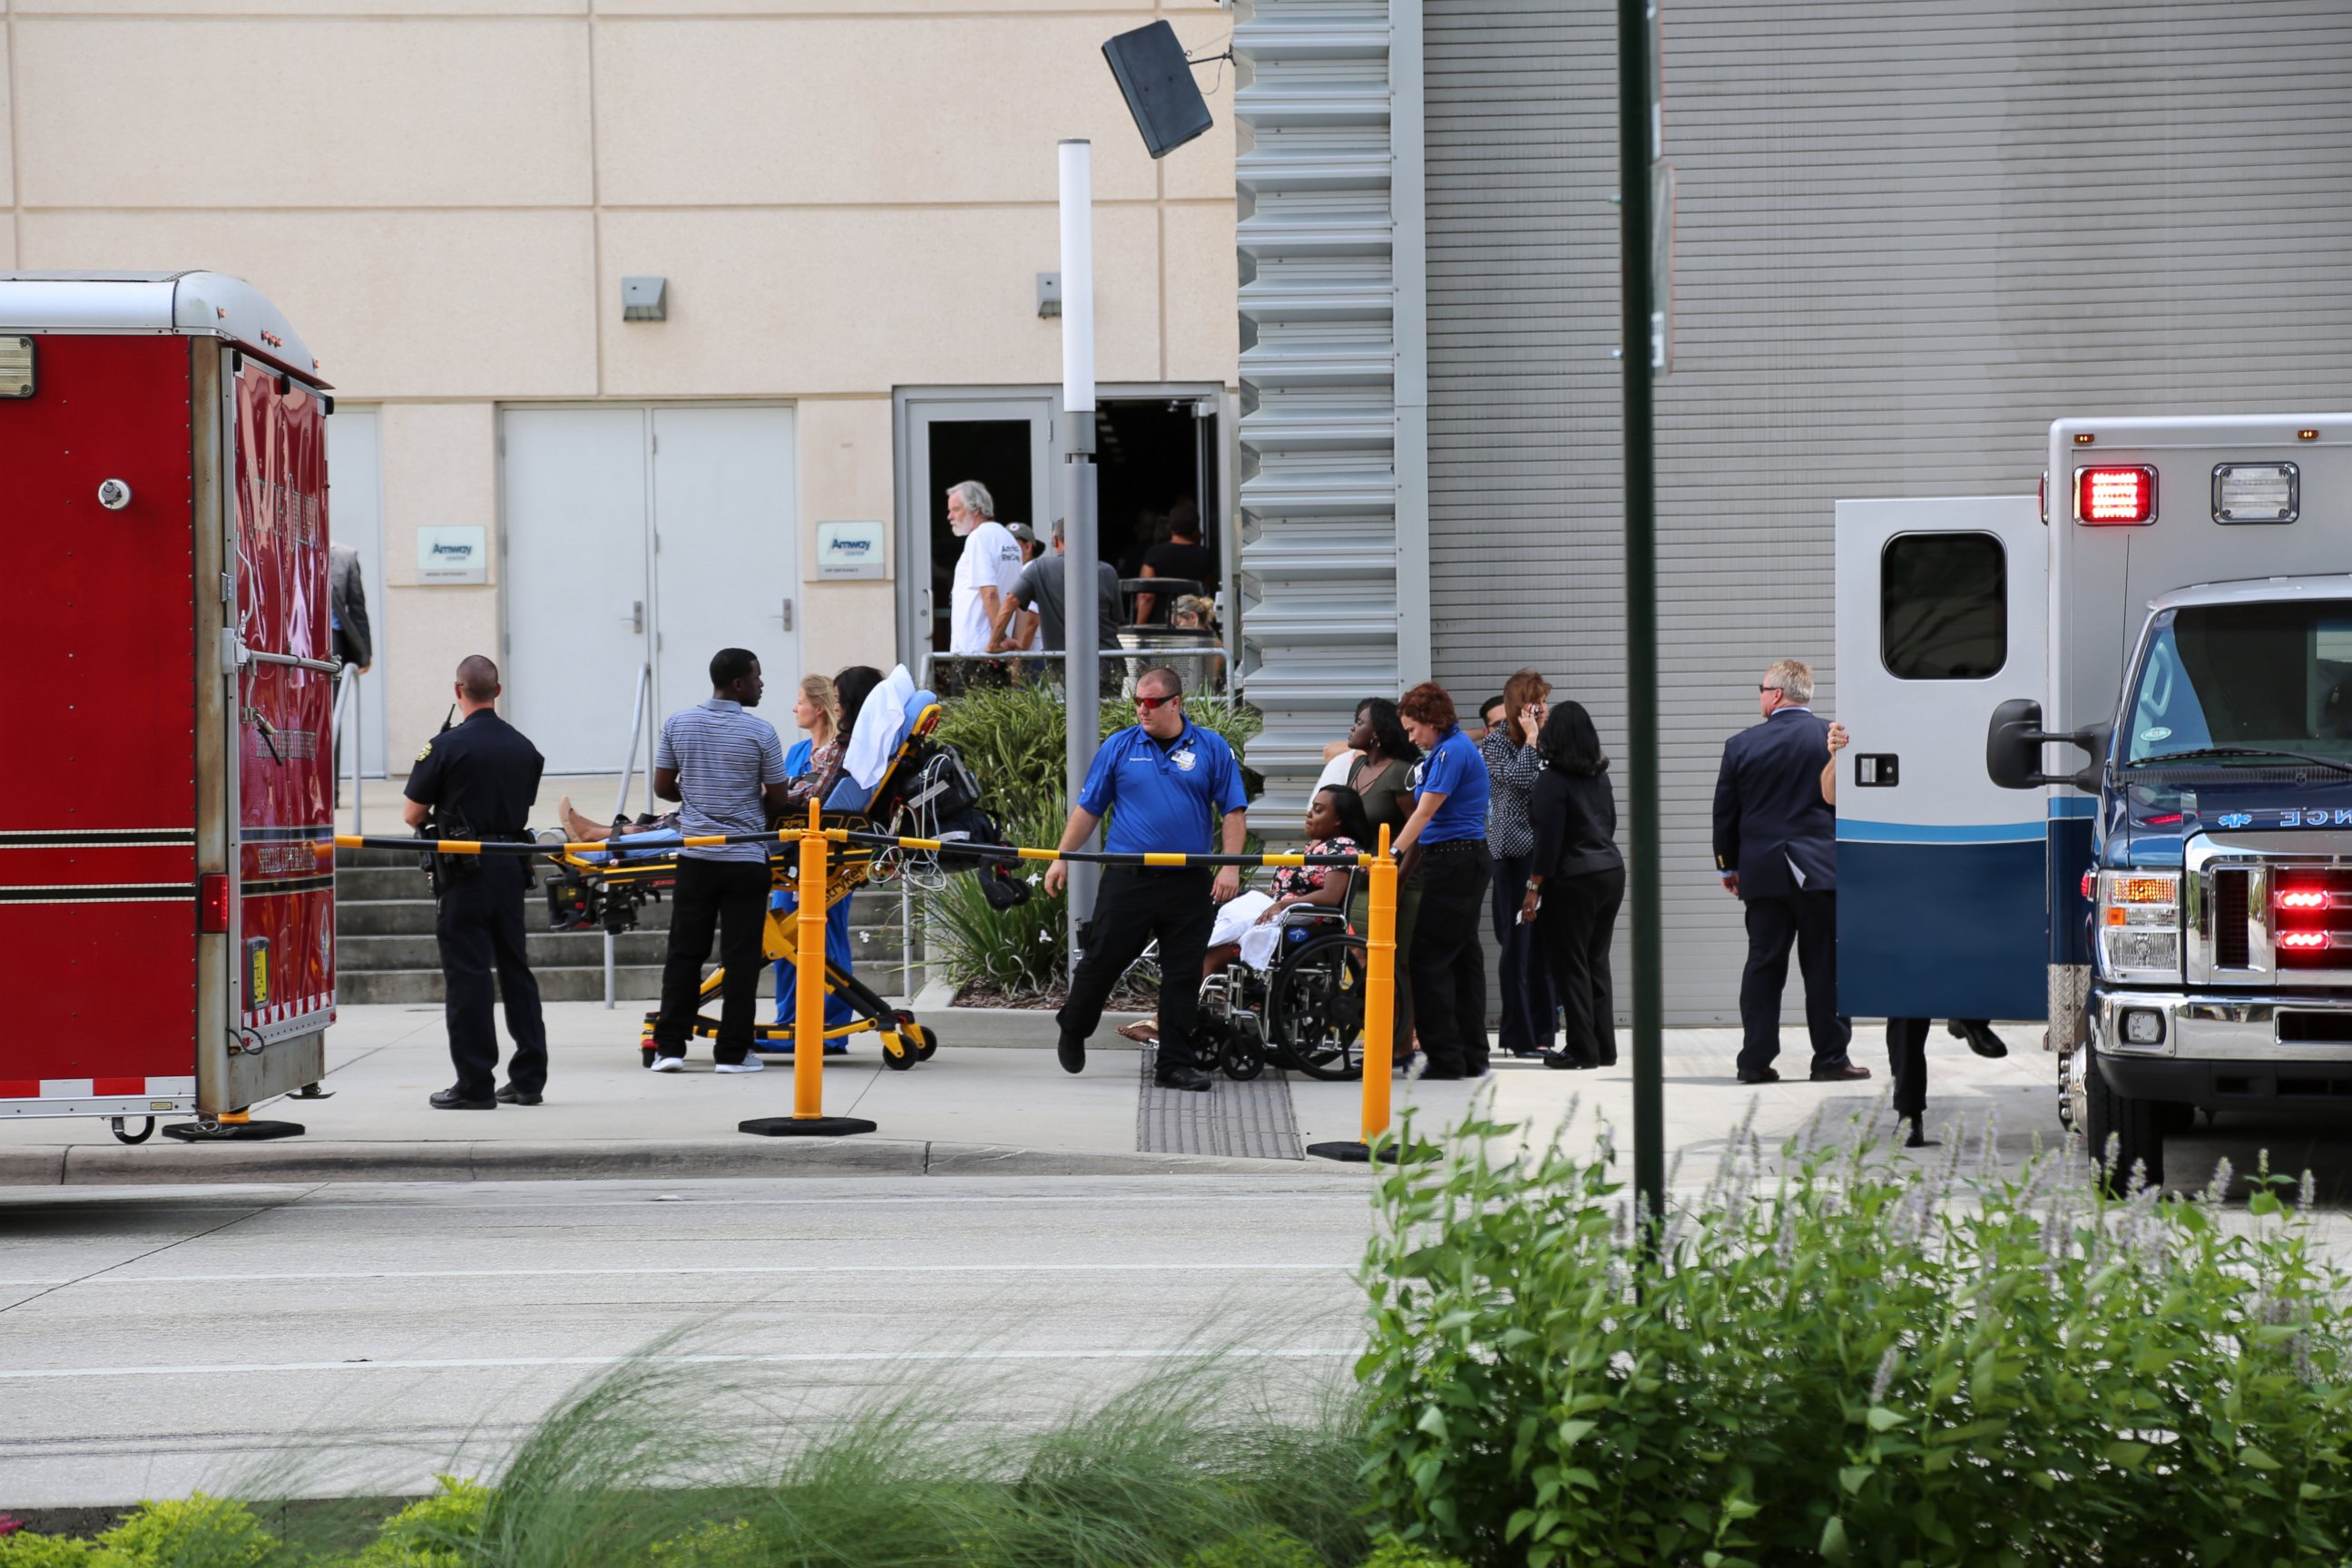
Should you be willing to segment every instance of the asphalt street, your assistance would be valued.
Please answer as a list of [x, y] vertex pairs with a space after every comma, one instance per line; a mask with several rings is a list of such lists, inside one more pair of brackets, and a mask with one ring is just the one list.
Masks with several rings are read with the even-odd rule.
[[275, 1496], [425, 1491], [434, 1472], [493, 1473], [512, 1441], [572, 1387], [645, 1351], [730, 1385], [750, 1378], [815, 1419], [895, 1387], [962, 1385], [984, 1420], [1027, 1423], [1142, 1374], [1189, 1347], [1242, 1352], [1306, 1380], [1345, 1375], [1361, 1303], [1351, 1277], [1371, 1225], [1361, 1172], [1308, 1171], [1269, 1177], [874, 1178], [15, 1191], [0, 1202], [0, 1510], [183, 1495], [193, 1487]]

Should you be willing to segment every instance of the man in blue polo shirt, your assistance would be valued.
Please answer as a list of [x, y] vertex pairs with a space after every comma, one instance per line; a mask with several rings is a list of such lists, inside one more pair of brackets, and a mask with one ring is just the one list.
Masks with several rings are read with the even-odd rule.
[[[1106, 848], [1115, 853], [1210, 853], [1213, 825], [1222, 822], [1222, 853], [1240, 854], [1245, 836], [1245, 792], [1237, 761], [1223, 738], [1185, 720], [1181, 679], [1173, 669], [1154, 667], [1138, 679], [1135, 701], [1141, 722], [1107, 738], [1095, 757], [1059, 846], [1064, 852], [1080, 847], [1107, 812], [1110, 816]], [[1163, 1088], [1206, 1092], [1213, 1081], [1195, 1057], [1194, 1031], [1198, 985], [1216, 907], [1239, 891], [1238, 871], [1233, 867], [1163, 868], [1113, 866], [1105, 870], [1066, 1005], [1058, 1015], [1060, 1063], [1072, 1074], [1084, 1070], [1087, 1041], [1098, 1026], [1105, 1003], [1119, 977], [1155, 937], [1159, 941], [1161, 986], [1156, 1082]], [[1050, 864], [1043, 884], [1048, 896], [1059, 896], [1066, 881], [1066, 862]]]

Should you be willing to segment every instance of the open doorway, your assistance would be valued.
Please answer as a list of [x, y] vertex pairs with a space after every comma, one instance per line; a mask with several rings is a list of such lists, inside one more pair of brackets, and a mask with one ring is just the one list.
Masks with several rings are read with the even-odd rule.
[[928, 507], [932, 615], [929, 646], [936, 652], [945, 652], [950, 645], [953, 577], [963, 547], [947, 520], [946, 489], [956, 483], [974, 479], [989, 490], [999, 522], [1037, 523], [1038, 514], [1033, 478], [1033, 421], [1017, 419], [937, 419], [927, 426], [929, 470], [933, 482], [923, 502]]
[[[1203, 593], [1213, 598], [1223, 582], [1223, 563], [1216, 492], [1214, 404], [1196, 397], [1148, 396], [1102, 399], [1097, 426], [1097, 482], [1100, 559], [1115, 565], [1123, 580], [1141, 577], [1144, 556], [1151, 544], [1169, 541], [1174, 520], [1189, 513], [1197, 518], [1210, 565], [1202, 579]], [[1164, 603], [1155, 607], [1154, 619], [1165, 622], [1169, 612]]]

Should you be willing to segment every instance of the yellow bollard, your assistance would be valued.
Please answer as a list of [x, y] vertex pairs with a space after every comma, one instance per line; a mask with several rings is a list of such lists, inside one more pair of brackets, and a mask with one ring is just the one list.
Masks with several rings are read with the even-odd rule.
[[[1361, 1061], [1360, 1142], [1321, 1142], [1308, 1146], [1309, 1155], [1349, 1163], [1366, 1163], [1372, 1158], [1372, 1143], [1388, 1131], [1391, 1115], [1391, 1078], [1393, 1069], [1395, 927], [1398, 868], [1390, 850], [1390, 829], [1383, 824], [1369, 871], [1370, 881], [1367, 956], [1365, 1040]], [[1397, 1153], [1393, 1148], [1383, 1151], [1383, 1158], [1393, 1160]]]
[[798, 957], [796, 963], [793, 1118], [804, 1121], [822, 1117], [822, 1089], [826, 959], [825, 941], [827, 842], [821, 829], [818, 802], [809, 802], [809, 823], [799, 847]]
[[827, 960], [825, 942], [827, 838], [822, 826], [818, 802], [811, 800], [807, 826], [800, 836], [797, 898], [793, 1051], [793, 1110], [792, 1116], [750, 1119], [738, 1123], [740, 1131], [765, 1136], [836, 1136], [877, 1131], [876, 1123], [868, 1120], [824, 1116], [822, 1103]]
[[1361, 1133], [1366, 1145], [1388, 1131], [1391, 1113], [1391, 1096], [1393, 1068], [1395, 927], [1398, 868], [1390, 852], [1390, 828], [1381, 825], [1377, 856], [1371, 867], [1368, 940], [1367, 1021], [1364, 1054]]

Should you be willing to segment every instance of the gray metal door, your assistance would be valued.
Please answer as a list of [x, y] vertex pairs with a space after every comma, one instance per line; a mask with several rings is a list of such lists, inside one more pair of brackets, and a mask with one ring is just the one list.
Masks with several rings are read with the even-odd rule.
[[763, 711], [790, 740], [792, 691], [801, 674], [798, 626], [802, 606], [793, 413], [782, 406], [656, 408], [652, 415], [656, 715], [667, 715], [709, 697], [709, 659], [722, 647], [742, 647], [759, 655], [770, 694]]

